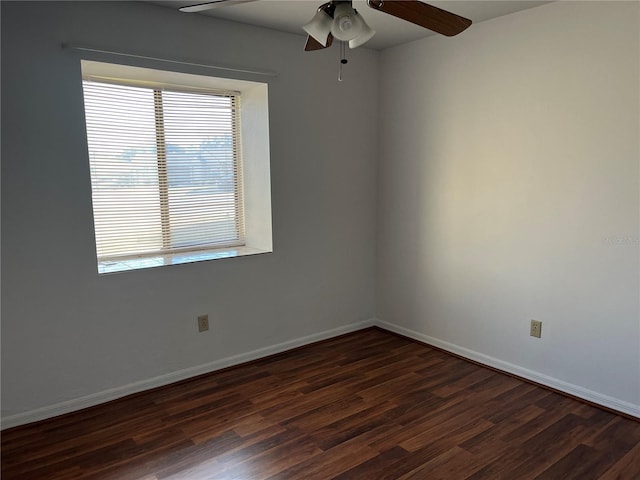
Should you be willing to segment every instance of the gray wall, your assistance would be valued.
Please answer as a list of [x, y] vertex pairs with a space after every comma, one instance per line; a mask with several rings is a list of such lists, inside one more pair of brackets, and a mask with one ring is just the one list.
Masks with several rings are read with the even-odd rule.
[[[379, 174], [378, 317], [392, 328], [484, 362], [640, 416], [639, 152], [640, 62], [639, 7], [637, 2], [557, 2], [478, 24], [457, 38], [433, 37], [385, 51], [381, 58], [381, 144]], [[529, 319], [542, 320], [542, 339], [529, 337]]]
[[[15, 423], [57, 413], [172, 379], [175, 372], [199, 373], [207, 368], [244, 359], [247, 353], [328, 332], [334, 334], [374, 316], [374, 249], [378, 52], [362, 49], [352, 52], [343, 83], [336, 82], [338, 62], [336, 50], [304, 53], [304, 37], [186, 14], [158, 6], [125, 2], [85, 3], [72, 2], [2, 3], [2, 416]], [[280, 76], [269, 80], [274, 254], [97, 276], [80, 72], [80, 54], [60, 48], [62, 41], [158, 57], [276, 71]], [[209, 312], [213, 330], [197, 334], [196, 315]], [[91, 54], [92, 59], [132, 63], [125, 59]], [[159, 63], [134, 62], [151, 68], [176, 68]], [[208, 70], [183, 67], [184, 72], [212, 74]]]

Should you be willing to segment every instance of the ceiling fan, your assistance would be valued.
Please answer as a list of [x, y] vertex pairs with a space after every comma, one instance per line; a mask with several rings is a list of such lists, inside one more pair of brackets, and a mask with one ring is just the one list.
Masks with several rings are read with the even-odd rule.
[[[351, 0], [332, 0], [321, 5], [312, 20], [302, 27], [308, 34], [305, 51], [320, 50], [331, 46], [334, 38], [342, 42], [348, 42], [350, 48], [356, 48], [364, 44], [375, 35], [375, 31], [368, 26], [357, 11], [353, 9]], [[367, 0], [367, 5], [371, 8], [447, 36], [453, 36], [459, 34], [471, 25], [472, 21], [463, 17], [417, 0]], [[182, 7], [179, 11], [186, 12], [197, 12], [215, 8], [220, 6], [251, 2], [257, 0], [213, 0], [205, 3]]]

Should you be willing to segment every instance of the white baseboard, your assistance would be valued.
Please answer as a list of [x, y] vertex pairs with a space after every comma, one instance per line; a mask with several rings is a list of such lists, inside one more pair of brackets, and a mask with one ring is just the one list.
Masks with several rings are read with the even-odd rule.
[[439, 348], [471, 360], [526, 379], [585, 400], [635, 417], [640, 418], [640, 406], [605, 395], [525, 368], [451, 343], [384, 321], [376, 320], [375, 325], [381, 328], [419, 341]]
[[375, 319], [371, 319], [296, 339], [178, 371], [78, 398], [14, 415], [4, 417], [0, 420], [1, 428], [5, 429], [57, 416], [100, 404], [132, 394], [158, 387], [254, 360], [326, 339], [374, 326], [414, 339], [477, 362], [515, 375], [603, 406], [635, 417], [640, 418], [640, 406], [636, 405], [565, 382], [561, 380], [458, 346], [394, 324]]
[[375, 321], [372, 319], [355, 323], [259, 349], [249, 352], [229, 357], [167, 374], [102, 391], [97, 393], [55, 404], [18, 414], [4, 417], [0, 420], [1, 428], [4, 429], [54, 417], [113, 400], [132, 394], [173, 383], [193, 377], [279, 353], [312, 343], [370, 327], [375, 325]]

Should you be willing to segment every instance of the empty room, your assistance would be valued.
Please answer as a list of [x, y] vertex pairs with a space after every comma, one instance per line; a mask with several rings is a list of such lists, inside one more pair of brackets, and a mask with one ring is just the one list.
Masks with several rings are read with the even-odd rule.
[[1, 1], [1, 471], [3, 479], [177, 480], [182, 479], [421, 480], [640, 479], [640, 3], [636, 1], [439, 1], [186, 0], [180, 1]]

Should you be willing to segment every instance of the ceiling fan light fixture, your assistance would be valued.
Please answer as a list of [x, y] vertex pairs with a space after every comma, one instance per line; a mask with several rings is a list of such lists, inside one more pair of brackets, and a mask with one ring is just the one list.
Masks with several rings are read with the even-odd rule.
[[311, 21], [302, 27], [305, 32], [306, 32], [319, 43], [326, 47], [327, 45], [328, 37], [332, 29], [333, 20], [323, 9], [319, 9], [316, 13]]
[[356, 48], [362, 45], [371, 39], [375, 35], [376, 31], [372, 29], [362, 20], [363, 26], [359, 35], [355, 38], [349, 41], [349, 47], [352, 49]]
[[337, 39], [341, 41], [349, 41], [359, 36], [363, 28], [363, 25], [366, 25], [362, 19], [348, 3], [340, 3], [336, 5], [334, 14], [333, 23], [331, 30], [332, 35]]

